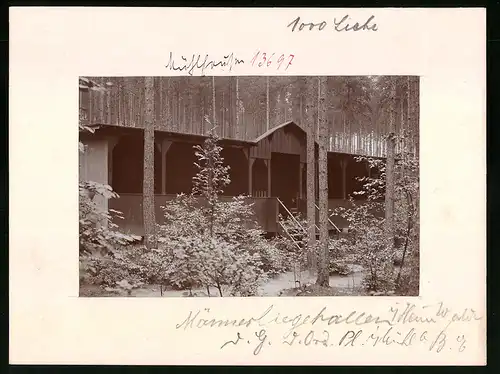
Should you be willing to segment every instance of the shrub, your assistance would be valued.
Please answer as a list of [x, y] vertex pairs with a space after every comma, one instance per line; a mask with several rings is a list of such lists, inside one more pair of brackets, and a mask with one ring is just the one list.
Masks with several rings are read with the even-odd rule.
[[[358, 178], [363, 185], [361, 189], [356, 194], [365, 196], [367, 200], [360, 202], [350, 198], [351, 205], [346, 208], [340, 207], [336, 209], [335, 213], [345, 218], [349, 224], [349, 230], [353, 235], [348, 243], [340, 242], [339, 247], [350, 251], [354, 258], [355, 262], [361, 264], [367, 272], [362, 283], [367, 291], [387, 293], [392, 293], [396, 291], [400, 293], [414, 292], [416, 286], [418, 294], [418, 275], [419, 271], [418, 249], [418, 192], [419, 188], [418, 177], [418, 160], [400, 154], [396, 168], [394, 213], [395, 231], [394, 244], [388, 241], [385, 225], [385, 218], [381, 214], [384, 210], [385, 166], [382, 160], [375, 160], [359, 156], [358, 161], [368, 161], [370, 168], [378, 170], [378, 175], [368, 178]], [[396, 271], [394, 265], [400, 265], [400, 269]], [[338, 260], [334, 260], [337, 267]]]

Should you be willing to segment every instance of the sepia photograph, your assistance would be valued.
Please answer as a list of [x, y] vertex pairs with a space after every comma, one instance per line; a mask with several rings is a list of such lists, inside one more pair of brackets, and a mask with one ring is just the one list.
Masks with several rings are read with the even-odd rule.
[[415, 8], [188, 8], [10, 7], [9, 18], [9, 202], [9, 362], [14, 365], [242, 365], [253, 366], [486, 365], [487, 347], [487, 221], [486, 9], [478, 8], [419, 9]]
[[79, 233], [80, 297], [185, 297], [418, 296], [420, 279], [419, 220], [419, 76], [172, 76], [110, 77], [80, 76], [79, 81]]

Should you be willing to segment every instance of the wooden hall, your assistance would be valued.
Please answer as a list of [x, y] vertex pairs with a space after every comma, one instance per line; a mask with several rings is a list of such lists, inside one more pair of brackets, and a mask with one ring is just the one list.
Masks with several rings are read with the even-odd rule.
[[[247, 131], [245, 136], [224, 131], [224, 120], [219, 132], [222, 155], [225, 164], [230, 166], [230, 183], [225, 190], [223, 199], [244, 194], [253, 202], [257, 220], [264, 230], [271, 234], [278, 232], [278, 216], [299, 212], [305, 215], [306, 205], [306, 133], [297, 120], [291, 119], [278, 124], [274, 123], [256, 136]], [[116, 222], [123, 231], [143, 235], [143, 213], [142, 206], [144, 134], [140, 113], [145, 109], [140, 105], [124, 105], [129, 94], [122, 87], [115, 91], [93, 91], [80, 87], [80, 113], [93, 132], [80, 131], [80, 139], [87, 147], [80, 157], [80, 180], [88, 180], [108, 184], [119, 194], [119, 198], [102, 202], [106, 208], [121, 211], [125, 219]], [[163, 216], [161, 206], [180, 193], [191, 193], [192, 179], [196, 172], [194, 145], [204, 143], [206, 128], [193, 126], [193, 119], [180, 123], [161, 124], [162, 110], [161, 104], [156, 106], [154, 166], [154, 178], [156, 217], [159, 222]], [[348, 197], [361, 188], [355, 177], [369, 176], [370, 171], [367, 164], [355, 160], [356, 154], [336, 151], [328, 151], [328, 189], [330, 209], [346, 204]], [[347, 225], [339, 217], [331, 216], [332, 223], [341, 229]], [[136, 123], [132, 126], [130, 118], [136, 118]], [[158, 98], [158, 103], [164, 103], [163, 98]]]

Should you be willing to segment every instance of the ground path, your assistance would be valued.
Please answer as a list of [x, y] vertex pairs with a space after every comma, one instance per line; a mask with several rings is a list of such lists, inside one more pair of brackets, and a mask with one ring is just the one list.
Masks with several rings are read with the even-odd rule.
[[[294, 282], [297, 278], [300, 282], [300, 285], [314, 284], [316, 280], [316, 275], [305, 271], [295, 276], [293, 272], [288, 272], [281, 274], [275, 278], [270, 279], [259, 288], [259, 296], [279, 296], [283, 290], [294, 288], [299, 284]], [[335, 275], [330, 276], [330, 287], [345, 289], [352, 289], [360, 287], [363, 276], [361, 269], [356, 268], [354, 272], [347, 276]], [[160, 286], [153, 285], [141, 289], [133, 290], [132, 295], [138, 297], [160, 297]], [[189, 295], [188, 291], [182, 290], [163, 290], [163, 297], [185, 297]], [[192, 290], [198, 296], [206, 296], [207, 292], [203, 289]], [[210, 292], [211, 296], [219, 296], [219, 291], [211, 287]]]

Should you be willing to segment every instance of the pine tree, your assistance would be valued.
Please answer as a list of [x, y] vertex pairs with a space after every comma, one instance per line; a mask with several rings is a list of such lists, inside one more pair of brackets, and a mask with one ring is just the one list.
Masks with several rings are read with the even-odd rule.
[[195, 164], [199, 172], [193, 178], [193, 194], [205, 198], [208, 205], [210, 228], [210, 236], [213, 236], [213, 224], [215, 220], [215, 216], [220, 195], [224, 192], [225, 187], [230, 184], [229, 171], [229, 166], [224, 165], [224, 160], [220, 153], [222, 149], [218, 143], [219, 139], [214, 126], [208, 131], [208, 137], [202, 146], [198, 145], [194, 146], [195, 150], [195, 154], [198, 160]]
[[[220, 153], [222, 148], [219, 144], [219, 138], [212, 123], [206, 118], [211, 128], [203, 145], [195, 145], [195, 154], [198, 160], [195, 164], [199, 171], [193, 178], [193, 188], [190, 196], [181, 195], [166, 204], [165, 210], [166, 224], [161, 226], [161, 232], [167, 246], [173, 249], [173, 256], [171, 274], [174, 283], [190, 287], [204, 285], [210, 297], [210, 287], [218, 288], [219, 296], [223, 296], [223, 288], [227, 288], [231, 294], [246, 296], [255, 294], [259, 285], [265, 278], [263, 263], [267, 259], [267, 263], [275, 263], [270, 246], [262, 236], [262, 232], [255, 219], [252, 205], [246, 202], [244, 196], [236, 197], [229, 201], [224, 201], [219, 198], [230, 181], [229, 174], [229, 166], [224, 166], [224, 161]], [[199, 199], [203, 200], [202, 204], [195, 203]]]
[[316, 135], [313, 111], [314, 106], [313, 81], [309, 78], [307, 81], [306, 109], [307, 137], [307, 183], [306, 181], [307, 189], [307, 221], [308, 225], [307, 229], [308, 233], [309, 264], [313, 270], [316, 266], [316, 256], [315, 252], [316, 242], [316, 230], [315, 217], [316, 213], [315, 204], [315, 188], [316, 184], [315, 163], [315, 141]]
[[395, 108], [396, 102], [395, 98], [396, 92], [396, 82], [392, 80], [391, 85], [390, 107], [389, 128], [387, 139], [387, 154], [386, 177], [385, 209], [385, 217], [387, 241], [390, 249], [394, 248], [394, 239], [395, 235], [394, 224], [394, 206], [395, 184], [395, 121], [396, 113]]
[[155, 226], [156, 228], [154, 201], [154, 120], [154, 77], [144, 77], [145, 91], [145, 102], [144, 145], [144, 161], [143, 165], [144, 169], [143, 196], [143, 212], [145, 236], [145, 243], [148, 248], [156, 247], [156, 243]]
[[317, 280], [317, 284], [324, 287], [329, 287], [329, 281], [328, 260], [329, 248], [328, 244], [329, 240], [328, 233], [328, 202], [327, 149], [327, 131], [326, 108], [326, 77], [318, 77], [319, 91], [319, 114], [318, 112], [319, 122], [318, 140], [319, 146], [318, 164], [319, 174], [319, 224], [320, 233], [319, 254], [319, 263]]

